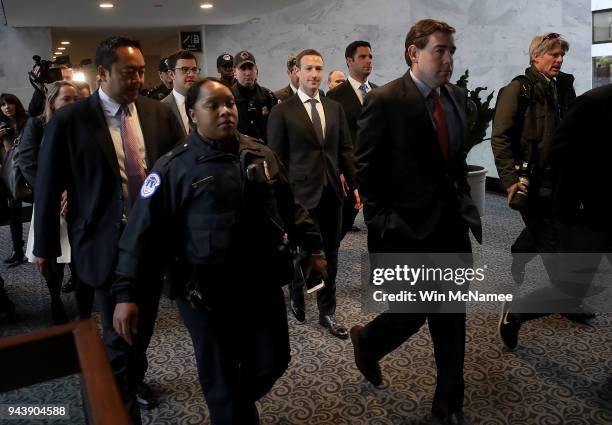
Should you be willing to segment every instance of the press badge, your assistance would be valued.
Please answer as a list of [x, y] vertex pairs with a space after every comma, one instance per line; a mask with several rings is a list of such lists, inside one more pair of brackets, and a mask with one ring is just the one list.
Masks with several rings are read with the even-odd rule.
[[156, 173], [150, 173], [145, 180], [141, 188], [140, 194], [142, 198], [146, 199], [150, 197], [154, 194], [161, 183], [161, 177]]

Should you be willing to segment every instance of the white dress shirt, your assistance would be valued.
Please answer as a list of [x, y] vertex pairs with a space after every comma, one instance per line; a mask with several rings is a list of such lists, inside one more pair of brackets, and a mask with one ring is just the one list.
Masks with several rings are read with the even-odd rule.
[[[364, 104], [363, 94], [359, 87], [363, 84], [359, 82], [353, 78], [349, 75], [348, 80], [359, 100], [362, 105]], [[368, 81], [365, 82], [366, 88], [367, 86], [366, 92], [368, 92], [372, 89]]]
[[326, 129], [326, 121], [323, 106], [320, 99], [319, 91], [317, 90], [315, 96], [311, 98], [310, 96], [303, 91], [300, 86], [297, 93], [311, 120], [312, 121], [311, 103], [307, 102], [311, 99], [317, 99], [316, 108], [318, 113], [320, 117], [323, 134], [325, 137]]
[[174, 98], [182, 120], [184, 127], [186, 133], [189, 134], [189, 123], [187, 114], [185, 106], [185, 97], [177, 91], [173, 89], [172, 93]]
[[[122, 118], [120, 110], [122, 105], [116, 102], [112, 99], [100, 88], [98, 91], [100, 101], [117, 157], [121, 179], [122, 189], [124, 199], [128, 199], [128, 181], [125, 163], [125, 156], [121, 134], [121, 120]], [[127, 119], [131, 121], [132, 128], [136, 130], [136, 137], [140, 156], [140, 160], [146, 173], [147, 169], [146, 162], [146, 155], [144, 139], [135, 103], [133, 102], [128, 105], [130, 113]]]

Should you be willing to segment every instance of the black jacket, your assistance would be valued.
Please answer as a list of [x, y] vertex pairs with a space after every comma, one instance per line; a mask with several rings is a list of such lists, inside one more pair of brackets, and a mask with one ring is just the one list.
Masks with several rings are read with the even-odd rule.
[[239, 118], [237, 130], [241, 133], [266, 142], [267, 140], [267, 127], [269, 115], [273, 107], [278, 104], [278, 100], [272, 91], [255, 83], [254, 87], [250, 89], [240, 86], [237, 81], [232, 87], [232, 92], [235, 98]]
[[[515, 165], [532, 159], [530, 146], [537, 146], [534, 165], [543, 170], [547, 167], [547, 158], [554, 133], [572, 101], [576, 96], [573, 85], [574, 76], [560, 72], [556, 78], [559, 110], [555, 104], [552, 86], [548, 82], [533, 66], [525, 70], [525, 75], [529, 82], [525, 86], [519, 79], [515, 79], [502, 90], [498, 98], [492, 129], [492, 147], [499, 175], [505, 188], [514, 184], [519, 180]], [[527, 102], [528, 106], [521, 106], [521, 102]], [[528, 93], [524, 93], [524, 85]]]
[[[190, 278], [202, 283], [202, 289], [209, 297], [232, 297], [236, 291], [249, 292], [249, 285], [281, 285], [288, 281], [282, 273], [292, 271], [287, 242], [312, 252], [323, 248], [318, 228], [305, 210], [296, 204], [281, 163], [270, 149], [253, 139], [238, 133], [234, 148], [229, 150], [192, 133], [185, 144], [175, 149], [158, 161], [143, 186], [140, 197], [134, 205], [129, 222], [120, 241], [117, 274], [119, 278], [112, 289], [119, 302], [134, 301], [133, 290], [138, 281], [138, 271], [144, 263], [150, 267], [166, 265], [172, 259], [188, 272], [183, 282], [176, 282], [183, 286]], [[237, 282], [243, 287], [229, 286], [230, 281], [234, 286]], [[251, 286], [250, 290], [257, 290], [257, 286]]]
[[18, 148], [19, 153], [18, 158], [19, 169], [31, 188], [35, 189], [35, 182], [38, 165], [38, 154], [43, 137], [45, 122], [44, 116], [37, 116], [29, 119], [26, 124]]
[[[123, 225], [124, 203], [118, 160], [97, 91], [89, 97], [64, 107], [57, 111], [46, 125], [43, 140], [40, 149], [36, 182], [35, 233], [34, 255], [49, 259], [58, 257], [61, 251], [59, 233], [60, 197], [63, 190], [67, 190], [69, 205], [67, 218], [72, 257], [81, 280], [93, 287], [99, 287], [110, 280], [116, 264], [117, 248]], [[180, 125], [170, 110], [159, 102], [140, 96], [135, 101], [144, 140], [148, 169], [161, 156], [182, 140], [183, 134]]]
[[[358, 127], [357, 128], [357, 123], [362, 111], [362, 105], [353, 88], [348, 80], [347, 80], [335, 87], [326, 94], [331, 99], [339, 102], [342, 106], [346, 115], [347, 121], [350, 131], [352, 143], [354, 143], [356, 139]], [[377, 88], [378, 86], [370, 82], [371, 89]]]

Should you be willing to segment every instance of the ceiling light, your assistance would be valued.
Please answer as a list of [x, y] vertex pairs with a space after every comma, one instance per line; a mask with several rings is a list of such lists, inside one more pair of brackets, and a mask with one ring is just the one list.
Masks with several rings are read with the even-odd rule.
[[61, 41], [61, 44], [64, 45], [70, 45], [70, 42], [68, 41]]
[[58, 52], [54, 52], [54, 55], [62, 55], [62, 52], [56, 51]]
[[210, 3], [204, 3], [200, 5], [200, 8], [205, 9], [209, 9], [213, 8], [213, 5]]
[[99, 6], [101, 8], [113, 8], [114, 6], [114, 4], [110, 3], [100, 3]]
[[58, 47], [57, 50], [66, 50], [66, 48], [64, 47]]

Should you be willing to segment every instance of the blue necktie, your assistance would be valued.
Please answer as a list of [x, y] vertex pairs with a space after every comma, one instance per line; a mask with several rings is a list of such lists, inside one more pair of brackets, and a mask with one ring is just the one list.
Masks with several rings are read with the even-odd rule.
[[362, 93], [362, 95], [363, 102], [364, 104], [368, 94], [368, 89], [366, 84], [364, 83], [362, 83], [359, 87], [359, 89]]

